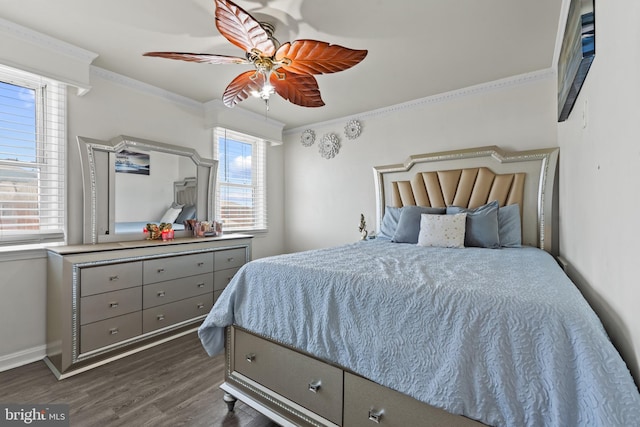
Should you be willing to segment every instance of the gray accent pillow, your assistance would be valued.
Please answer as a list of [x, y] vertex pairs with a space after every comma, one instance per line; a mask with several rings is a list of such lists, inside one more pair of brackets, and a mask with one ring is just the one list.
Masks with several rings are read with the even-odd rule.
[[444, 208], [424, 207], [418, 206], [404, 206], [401, 210], [396, 230], [391, 241], [398, 243], [410, 243], [417, 244], [420, 231], [421, 214], [444, 214], [447, 210]]
[[499, 206], [497, 200], [474, 209], [465, 208], [453, 206], [447, 207], [446, 214], [453, 214], [467, 212], [465, 239], [465, 247], [500, 248], [500, 241], [498, 229], [498, 212]]
[[378, 236], [377, 237], [391, 240], [395, 233], [398, 223], [401, 211], [402, 208], [386, 206], [385, 211]]
[[196, 219], [196, 206], [194, 205], [185, 205], [182, 209], [182, 210], [174, 222], [180, 224], [181, 224], [185, 221], [191, 219]]
[[504, 207], [500, 207], [498, 211], [498, 222], [500, 245], [501, 247], [518, 248], [522, 246], [522, 241], [521, 222], [519, 204], [513, 204]]

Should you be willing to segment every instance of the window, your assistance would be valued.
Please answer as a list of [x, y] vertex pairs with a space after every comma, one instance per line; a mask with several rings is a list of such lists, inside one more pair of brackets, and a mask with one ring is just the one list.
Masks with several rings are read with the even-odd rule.
[[51, 242], [62, 242], [65, 238], [65, 198], [64, 163], [66, 96], [66, 85], [31, 74], [0, 65], [0, 245]]
[[218, 167], [218, 177], [216, 187], [216, 219], [224, 221], [223, 230], [228, 231], [266, 231], [267, 226], [265, 170], [266, 156], [266, 142], [261, 139], [222, 128], [214, 128], [214, 152], [219, 162]]

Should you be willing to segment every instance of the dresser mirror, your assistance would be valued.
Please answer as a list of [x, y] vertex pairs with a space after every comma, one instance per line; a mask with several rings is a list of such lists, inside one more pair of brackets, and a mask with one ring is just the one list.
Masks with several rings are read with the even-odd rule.
[[181, 218], [205, 220], [213, 220], [214, 182], [217, 170], [217, 161], [200, 157], [196, 150], [189, 148], [127, 136], [119, 136], [107, 141], [81, 137], [77, 138], [81, 157], [83, 180], [84, 211], [83, 222], [83, 243], [90, 244], [144, 239], [143, 229], [147, 223], [160, 223], [163, 218], [172, 218], [171, 212], [179, 212], [177, 217], [170, 221], [174, 222], [175, 237], [183, 237], [192, 234], [184, 228]]

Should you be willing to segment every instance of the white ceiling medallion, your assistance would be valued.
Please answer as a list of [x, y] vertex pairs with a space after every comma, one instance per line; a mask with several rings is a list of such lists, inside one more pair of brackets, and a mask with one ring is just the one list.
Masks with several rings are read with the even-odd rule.
[[357, 120], [351, 120], [349, 121], [348, 121], [344, 129], [345, 136], [349, 139], [353, 140], [360, 136], [361, 132], [361, 125], [359, 121]]
[[307, 129], [302, 133], [301, 138], [301, 142], [303, 146], [308, 147], [314, 144], [315, 140], [315, 132], [311, 129]]
[[339, 139], [335, 134], [331, 133], [324, 135], [319, 143], [319, 152], [322, 157], [326, 159], [330, 159], [334, 157], [338, 154], [340, 148], [340, 144]]

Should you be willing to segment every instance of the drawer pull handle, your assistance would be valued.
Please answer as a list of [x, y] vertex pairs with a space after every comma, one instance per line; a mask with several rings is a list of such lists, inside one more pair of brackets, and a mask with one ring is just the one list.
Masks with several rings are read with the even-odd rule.
[[200, 303], [197, 305], [197, 309], [202, 309], [206, 306], [204, 304]]
[[110, 335], [117, 335], [119, 332], [118, 328], [113, 328], [109, 330]]
[[111, 302], [109, 305], [110, 308], [118, 308], [119, 304], [118, 302]]
[[109, 281], [115, 281], [119, 280], [119, 276], [117, 275], [113, 276], [111, 276], [109, 277]]
[[198, 262], [197, 265], [198, 267], [202, 267], [204, 264], [204, 262]]
[[235, 260], [233, 259], [235, 258], [231, 257], [227, 259], [227, 262], [232, 262]]
[[321, 381], [317, 380], [319, 381], [314, 381], [308, 384], [308, 390], [312, 392], [313, 393], [318, 393], [321, 387]]
[[374, 410], [370, 410], [368, 414], [368, 418], [369, 420], [379, 424], [381, 421], [383, 415], [383, 411], [382, 410], [378, 411]]
[[160, 291], [158, 292], [157, 293], [157, 297], [159, 297], [160, 298], [165, 297], [165, 291]]
[[165, 269], [163, 268], [159, 268], [158, 270], [157, 268], [157, 273], [160, 274], [165, 272]]
[[162, 314], [158, 315], [157, 316], [157, 321], [163, 321], [165, 318], [166, 317]]
[[204, 288], [205, 285], [204, 282], [200, 282], [202, 283], [198, 283], [197, 286], [199, 288]]
[[245, 355], [246, 360], [248, 363], [252, 363], [254, 362], [256, 357], [255, 353], [250, 353]]

